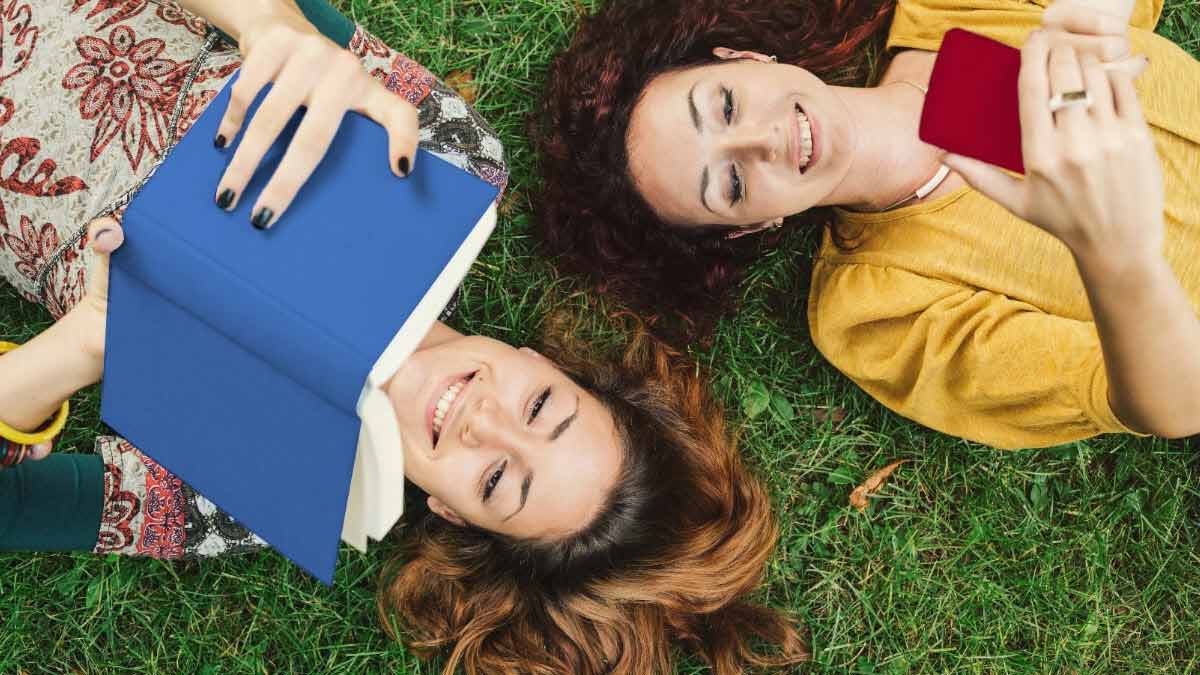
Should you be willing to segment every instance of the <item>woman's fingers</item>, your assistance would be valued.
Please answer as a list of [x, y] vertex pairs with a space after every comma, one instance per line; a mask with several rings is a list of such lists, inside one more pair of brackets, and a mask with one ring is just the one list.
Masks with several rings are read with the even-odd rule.
[[1127, 22], [1113, 14], [1097, 10], [1094, 6], [1075, 0], [1059, 0], [1043, 11], [1042, 22], [1043, 28], [1058, 29], [1077, 34], [1124, 36], [1128, 30]]
[[[228, 211], [235, 208], [242, 194], [265, 155], [296, 111], [304, 102], [312, 85], [309, 76], [299, 64], [290, 64], [283, 71], [254, 114], [235, 153], [217, 187], [215, 198], [219, 206]], [[252, 223], [261, 230], [267, 228], [279, 214], [268, 214], [260, 210], [251, 213]]]
[[1092, 98], [1092, 105], [1089, 111], [1092, 117], [1104, 128], [1115, 120], [1114, 97], [1107, 73], [1102, 64], [1096, 57], [1089, 55], [1082, 55], [1081, 62], [1084, 82], [1084, 86]]
[[285, 53], [281, 50], [264, 50], [260, 53], [256, 52], [255, 57], [244, 62], [231, 89], [230, 99], [214, 140], [214, 145], [219, 148], [224, 148], [233, 142], [241, 129], [248, 111], [262, 89], [276, 77], [285, 60]]
[[1054, 30], [1050, 32], [1052, 45], [1071, 47], [1080, 55], [1090, 54], [1105, 62], [1114, 62], [1130, 57], [1131, 50], [1128, 40], [1123, 36], [1099, 36], [1070, 33], [1058, 30]]
[[[306, 112], [282, 159], [251, 212], [256, 215], [252, 223], [261, 229], [268, 229], [290, 205], [298, 192], [322, 160], [336, 134], [346, 110], [344, 104], [326, 99], [321, 99], [311, 105]], [[259, 225], [257, 214], [263, 214], [263, 223]]]
[[368, 93], [355, 110], [369, 117], [383, 126], [387, 130], [389, 141], [389, 164], [396, 175], [406, 177], [414, 170], [419, 134], [418, 116], [416, 108], [407, 101], [393, 94], [376, 81], [372, 80], [368, 89]]
[[1027, 166], [1053, 144], [1054, 121], [1048, 105], [1051, 94], [1047, 69], [1050, 47], [1049, 36], [1043, 31], [1036, 31], [1030, 35], [1022, 49], [1022, 61], [1018, 78], [1019, 100], [1019, 109], [1022, 132], [1022, 148]]
[[1112, 87], [1116, 115], [1123, 121], [1144, 128], [1146, 124], [1137, 92], [1132, 79], [1128, 74], [1120, 72], [1109, 72], [1108, 77]]
[[943, 161], [946, 165], [959, 174], [974, 188], [995, 201], [1019, 217], [1025, 218], [1027, 186], [1025, 181], [1014, 177], [996, 167], [975, 159], [955, 154], [948, 154]]
[[[1084, 87], [1083, 75], [1078, 56], [1073, 48], [1067, 46], [1059, 45], [1051, 49], [1049, 60], [1049, 75], [1051, 96], [1056, 96], [1083, 91]], [[1054, 113], [1056, 120], [1059, 124], [1074, 122], [1087, 117], [1087, 108], [1082, 105], [1068, 105]]]

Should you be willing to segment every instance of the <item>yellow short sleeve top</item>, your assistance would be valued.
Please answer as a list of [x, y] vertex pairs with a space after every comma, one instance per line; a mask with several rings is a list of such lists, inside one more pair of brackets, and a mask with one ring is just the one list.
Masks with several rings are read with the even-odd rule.
[[[1001, 448], [1045, 447], [1110, 432], [1128, 432], [1108, 405], [1108, 382], [1098, 338], [1083, 287], [1071, 255], [1062, 243], [968, 187], [936, 200], [873, 215], [838, 210], [840, 233], [855, 235], [853, 250], [839, 250], [827, 232], [814, 266], [808, 318], [814, 342], [829, 361], [887, 407], [934, 429]], [[1141, 0], [1134, 15], [1130, 38], [1135, 52], [1146, 54], [1152, 63], [1136, 84], [1164, 167], [1166, 191], [1166, 256], [1196, 307], [1200, 309], [1200, 87], [1200, 63], [1177, 46], [1151, 32], [1162, 11], [1162, 0]], [[945, 30], [959, 26], [1018, 47], [1037, 25], [1046, 2], [1022, 0], [900, 0], [888, 40], [889, 48], [938, 49]]]

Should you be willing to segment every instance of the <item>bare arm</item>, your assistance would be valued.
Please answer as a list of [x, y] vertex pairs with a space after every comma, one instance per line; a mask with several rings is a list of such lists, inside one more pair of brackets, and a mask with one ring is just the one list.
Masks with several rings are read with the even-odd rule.
[[293, 0], [180, 0], [180, 5], [185, 9], [206, 19], [239, 42], [246, 27], [268, 16], [282, 12], [296, 15], [303, 18]]
[[1189, 298], [1163, 256], [1159, 254], [1142, 258], [1106, 255], [1076, 256], [1077, 264], [1085, 285], [1102, 345], [1110, 384], [1109, 399], [1112, 409], [1123, 422], [1137, 430], [1171, 438], [1184, 437], [1200, 433], [1200, 325]]
[[13, 428], [27, 433], [37, 429], [75, 392], [100, 380], [103, 367], [104, 339], [108, 281], [108, 254], [123, 243], [123, 232], [117, 222], [109, 217], [91, 222], [89, 234], [92, 248], [98, 255], [86, 295], [79, 303], [56, 323], [27, 343], [0, 357], [0, 420]]

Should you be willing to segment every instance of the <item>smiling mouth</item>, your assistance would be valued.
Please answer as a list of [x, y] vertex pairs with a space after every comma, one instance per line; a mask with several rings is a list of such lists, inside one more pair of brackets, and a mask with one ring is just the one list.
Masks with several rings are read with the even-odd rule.
[[794, 104], [794, 110], [799, 122], [800, 135], [798, 139], [800, 156], [798, 169], [803, 175], [811, 165], [815, 145], [811, 121], [799, 103]]
[[433, 446], [436, 447], [445, 424], [450, 418], [458, 403], [462, 393], [478, 372], [475, 371], [449, 383], [444, 390], [442, 394], [433, 405], [431, 415], [431, 431]]

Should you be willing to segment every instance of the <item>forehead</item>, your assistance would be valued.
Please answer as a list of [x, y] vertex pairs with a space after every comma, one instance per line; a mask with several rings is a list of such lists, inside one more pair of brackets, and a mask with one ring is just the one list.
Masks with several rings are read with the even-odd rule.
[[[579, 413], [571, 427], [542, 453], [533, 467], [535, 477], [526, 508], [521, 515], [533, 515], [517, 526], [529, 530], [525, 535], [539, 538], [561, 536], [577, 531], [592, 521], [598, 513], [615, 485], [623, 463], [624, 452], [611, 413], [595, 397], [577, 386], [572, 386], [572, 395], [579, 394]], [[567, 404], [573, 409], [574, 401]]]
[[[709, 222], [696, 211], [708, 215], [698, 201], [701, 172], [705, 164], [702, 140], [694, 125], [688, 102], [688, 96], [706, 68], [694, 68], [668, 72], [653, 79], [647, 86], [632, 113], [626, 142], [630, 174], [638, 191], [659, 216], [669, 223], [679, 225]], [[700, 109], [703, 102], [697, 98], [696, 105]]]

